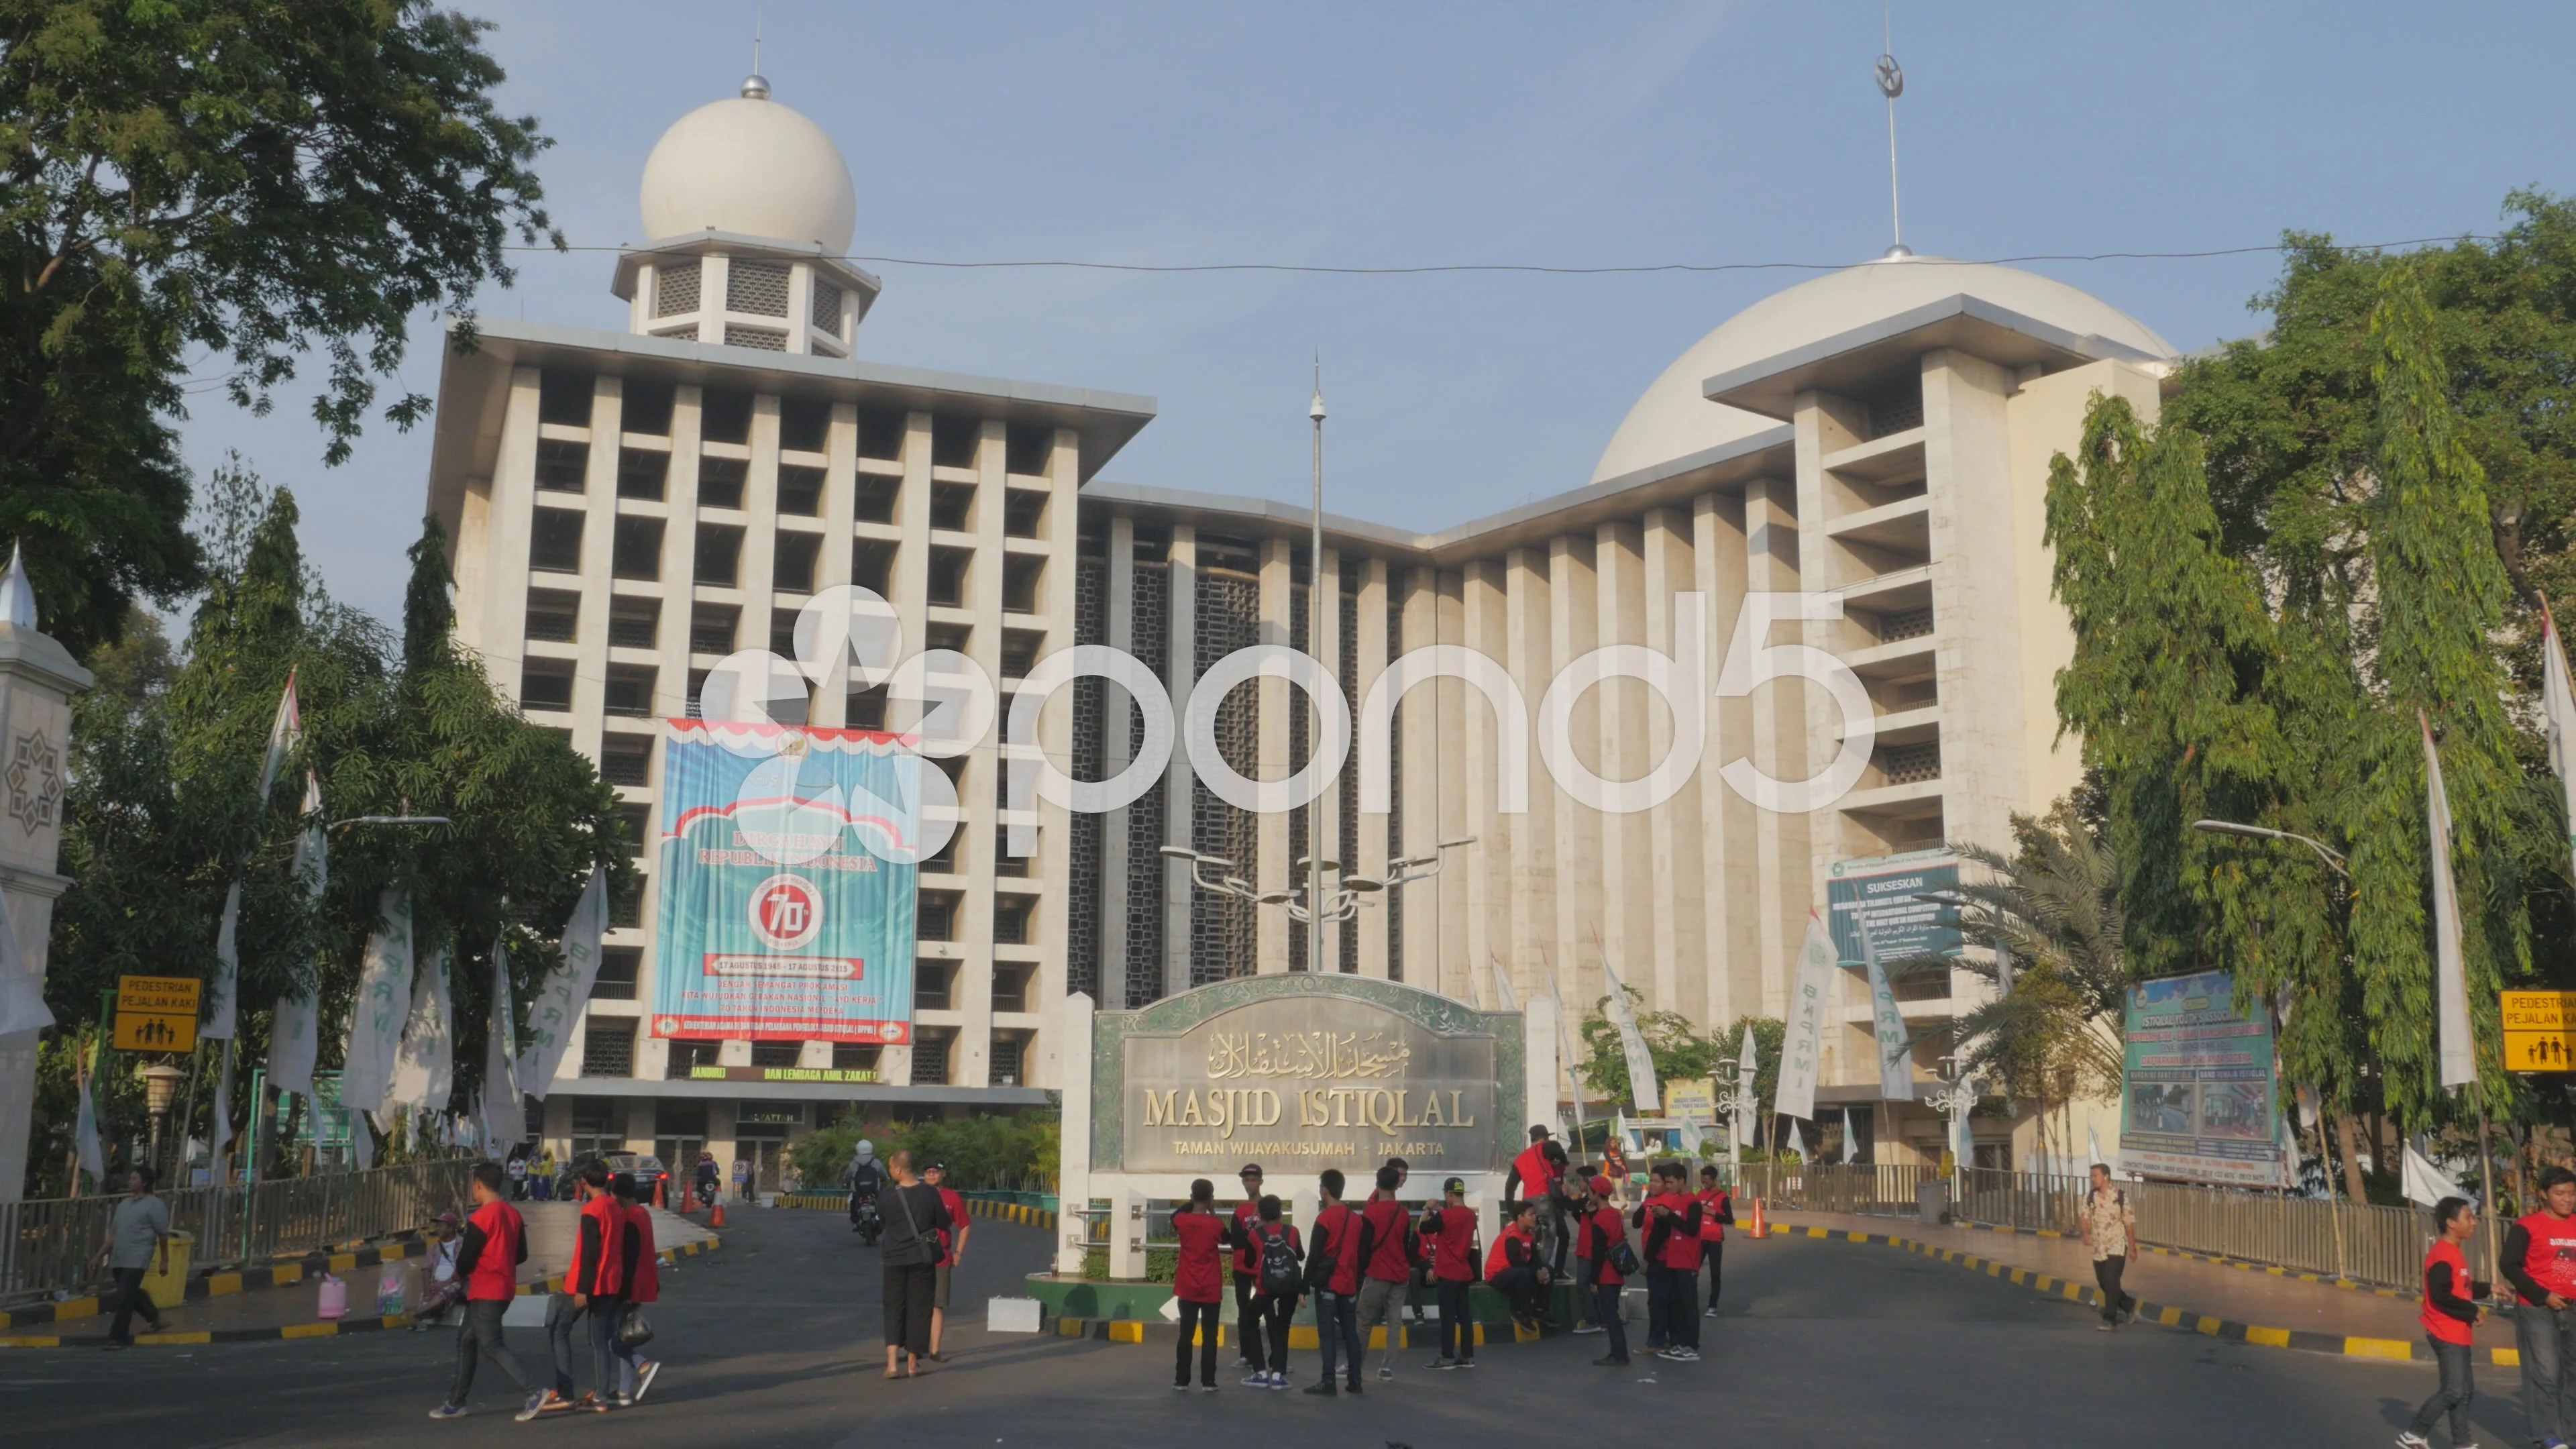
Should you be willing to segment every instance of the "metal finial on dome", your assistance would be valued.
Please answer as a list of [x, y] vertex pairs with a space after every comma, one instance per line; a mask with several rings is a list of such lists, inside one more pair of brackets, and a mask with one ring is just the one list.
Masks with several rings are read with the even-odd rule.
[[0, 622], [32, 630], [39, 627], [36, 603], [24, 566], [22, 545], [13, 544], [12, 554], [5, 577], [0, 577]]
[[743, 98], [757, 100], [768, 100], [771, 96], [770, 83], [762, 75], [755, 73], [746, 77], [742, 84], [740, 93]]

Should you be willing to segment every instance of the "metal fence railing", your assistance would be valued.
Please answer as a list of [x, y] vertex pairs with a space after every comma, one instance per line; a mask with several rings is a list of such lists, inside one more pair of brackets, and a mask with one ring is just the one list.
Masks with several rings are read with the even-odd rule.
[[[1937, 1168], [1921, 1165], [1778, 1163], [1746, 1163], [1732, 1167], [1736, 1195], [1761, 1198], [1773, 1212], [1781, 1208], [1869, 1215], [1913, 1217], [1917, 1214], [1921, 1186], [1941, 1181]], [[1739, 1205], [1736, 1212], [1741, 1219], [1745, 1210]]]
[[[2134, 1206], [2141, 1243], [2297, 1271], [2336, 1275], [2375, 1285], [2411, 1289], [2419, 1284], [2423, 1251], [2433, 1232], [2429, 1210], [2314, 1199], [2293, 1194], [2167, 1183], [2125, 1181], [2119, 1184]], [[2080, 1205], [2090, 1186], [2084, 1178], [1977, 1170], [1968, 1171], [1958, 1216], [1972, 1222], [2072, 1234], [2080, 1231]], [[2483, 1263], [2489, 1223], [2466, 1248], [2471, 1263]]]
[[[170, 1209], [172, 1231], [192, 1234], [197, 1266], [255, 1263], [417, 1228], [439, 1210], [465, 1208], [473, 1157], [405, 1163], [367, 1171], [282, 1179], [239, 1186], [173, 1189], [160, 1194]], [[71, 1292], [102, 1282], [92, 1268], [118, 1197], [102, 1196], [0, 1203], [0, 1302]]]

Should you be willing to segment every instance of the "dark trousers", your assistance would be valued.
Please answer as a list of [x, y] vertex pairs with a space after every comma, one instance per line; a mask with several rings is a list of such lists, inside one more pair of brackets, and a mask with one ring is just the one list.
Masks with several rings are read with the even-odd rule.
[[1658, 1263], [1649, 1267], [1650, 1305], [1660, 1280], [1661, 1346], [1697, 1348], [1699, 1344], [1699, 1320], [1696, 1296], [1697, 1268], [1674, 1268]]
[[1648, 1263], [1645, 1270], [1648, 1299], [1646, 1348], [1650, 1351], [1666, 1347], [1667, 1339], [1669, 1277], [1659, 1264]]
[[1190, 1365], [1193, 1337], [1198, 1337], [1200, 1381], [1203, 1386], [1214, 1387], [1216, 1377], [1217, 1347], [1220, 1331], [1220, 1304], [1180, 1300], [1179, 1305], [1179, 1332], [1176, 1349], [1175, 1384], [1184, 1387], [1190, 1382]]
[[2094, 1265], [2100, 1294], [2102, 1315], [2106, 1321], [2116, 1323], [2119, 1314], [2135, 1310], [2137, 1300], [2122, 1289], [2122, 1279], [2127, 1261], [2125, 1255], [2113, 1255], [2097, 1260]]
[[1629, 1349], [1625, 1328], [1621, 1318], [1621, 1302], [1622, 1286], [1595, 1282], [1592, 1291], [1592, 1313], [1595, 1321], [1603, 1326], [1608, 1339], [1609, 1357], [1619, 1360], [1627, 1360]]
[[1578, 1326], [1599, 1321], [1593, 1315], [1594, 1290], [1597, 1278], [1597, 1269], [1592, 1259], [1578, 1256], [1575, 1260], [1576, 1286], [1574, 1309]]
[[1529, 1320], [1542, 1319], [1545, 1311], [1545, 1290], [1535, 1268], [1512, 1267], [1495, 1274], [1490, 1281], [1492, 1287], [1506, 1297], [1515, 1318]]
[[1471, 1281], [1440, 1279], [1437, 1284], [1437, 1302], [1440, 1320], [1440, 1354], [1442, 1358], [1465, 1360], [1474, 1358], [1475, 1326], [1470, 1315]]
[[2447, 1342], [2427, 1335], [2440, 1372], [2438, 1391], [2419, 1407], [2409, 1431], [2420, 1437], [2430, 1430], [2437, 1418], [2447, 1411], [2453, 1445], [2462, 1446], [2474, 1443], [2470, 1414], [2474, 1391], [2471, 1346]]
[[1723, 1245], [1723, 1240], [1703, 1241], [1703, 1264], [1707, 1270], [1708, 1282], [1707, 1307], [1713, 1310], [1717, 1306], [1721, 1289]]
[[612, 1295], [592, 1295], [587, 1308], [576, 1307], [571, 1294], [557, 1293], [549, 1300], [547, 1326], [551, 1342], [556, 1393], [569, 1398], [575, 1393], [573, 1334], [575, 1322], [587, 1317], [596, 1393], [605, 1401], [615, 1396], [618, 1380], [616, 1329], [623, 1312], [622, 1300]]
[[487, 1354], [523, 1393], [533, 1387], [524, 1365], [505, 1340], [501, 1321], [509, 1305], [507, 1299], [467, 1302], [457, 1337], [457, 1361], [446, 1403], [462, 1407], [468, 1402], [480, 1358]]
[[110, 1330], [110, 1341], [123, 1342], [129, 1338], [132, 1317], [139, 1311], [156, 1333], [162, 1330], [163, 1320], [142, 1281], [148, 1272], [146, 1268], [113, 1268], [117, 1304]]
[[1233, 1278], [1233, 1293], [1236, 1311], [1238, 1360], [1257, 1367], [1261, 1364], [1262, 1334], [1254, 1275], [1247, 1272], [1237, 1272]]
[[1357, 1385], [1365, 1345], [1358, 1329], [1357, 1295], [1318, 1291], [1314, 1296], [1316, 1321], [1322, 1361], [1322, 1381], [1329, 1383], [1335, 1378], [1337, 1348], [1345, 1350], [1350, 1384]]
[[1551, 1195], [1548, 1200], [1552, 1242], [1549, 1265], [1554, 1276], [1561, 1278], [1565, 1270], [1565, 1264], [1573, 1233], [1573, 1225], [1562, 1200]]
[[2542, 1305], [2518, 1303], [2515, 1312], [2515, 1334], [2521, 1369], [2521, 1394], [2532, 1443], [2564, 1437], [2568, 1418], [2562, 1374], [2567, 1367], [2576, 1365], [2576, 1309], [2552, 1310]]
[[889, 1264], [884, 1267], [883, 1294], [884, 1342], [890, 1347], [897, 1347], [916, 1357], [928, 1354], [936, 1285], [937, 1268], [928, 1262], [908, 1264]]
[[[1284, 1374], [1287, 1370], [1291, 1322], [1300, 1297], [1292, 1294], [1284, 1296], [1260, 1296], [1256, 1302], [1267, 1341], [1267, 1366], [1272, 1372]], [[1261, 1356], [1263, 1345], [1261, 1339], [1256, 1339], [1248, 1346], [1257, 1359]]]

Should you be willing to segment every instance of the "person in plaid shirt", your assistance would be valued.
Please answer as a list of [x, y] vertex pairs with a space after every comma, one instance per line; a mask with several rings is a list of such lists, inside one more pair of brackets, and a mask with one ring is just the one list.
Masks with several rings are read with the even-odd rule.
[[2097, 1162], [2090, 1169], [2091, 1189], [2081, 1209], [2084, 1239], [2092, 1252], [2104, 1318], [2099, 1331], [2111, 1331], [2134, 1316], [2136, 1300], [2122, 1289], [2122, 1275], [2136, 1247], [2136, 1218], [2124, 1192], [2113, 1185], [2110, 1168]]

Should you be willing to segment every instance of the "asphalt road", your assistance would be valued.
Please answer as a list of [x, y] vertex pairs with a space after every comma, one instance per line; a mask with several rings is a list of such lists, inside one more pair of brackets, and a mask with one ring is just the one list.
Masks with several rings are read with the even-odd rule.
[[[650, 1449], [919, 1444], [1414, 1446], [1585, 1444], [1659, 1423], [1698, 1443], [1948, 1446], [2386, 1445], [2434, 1380], [2429, 1367], [2334, 1358], [2229, 1344], [2158, 1327], [2096, 1333], [2090, 1310], [1885, 1247], [1801, 1240], [1732, 1244], [1723, 1318], [1705, 1324], [1703, 1362], [1597, 1370], [1598, 1337], [1489, 1347], [1474, 1374], [1420, 1372], [1427, 1348], [1398, 1355], [1398, 1379], [1357, 1399], [1254, 1392], [1223, 1372], [1219, 1395], [1171, 1392], [1169, 1348], [983, 1334], [980, 1304], [1043, 1259], [1043, 1233], [980, 1220], [958, 1286], [953, 1361], [914, 1383], [883, 1382], [876, 1259], [829, 1213], [736, 1212], [722, 1251], [665, 1272], [655, 1351], [667, 1365], [650, 1401], [629, 1412], [514, 1425], [506, 1379], [485, 1366], [471, 1418], [443, 1424], [424, 1417], [442, 1396], [454, 1348], [449, 1334], [382, 1333], [303, 1342], [129, 1351], [0, 1350], [0, 1420], [13, 1444], [104, 1442], [168, 1449], [205, 1445], [433, 1445], [521, 1436]], [[2524, 1440], [2510, 1372], [2487, 1368], [2475, 1418], [2485, 1443]], [[542, 1373], [543, 1340], [534, 1330], [512, 1332], [517, 1349]], [[1302, 1351], [1291, 1366], [1300, 1384], [1313, 1381], [1314, 1355]]]

